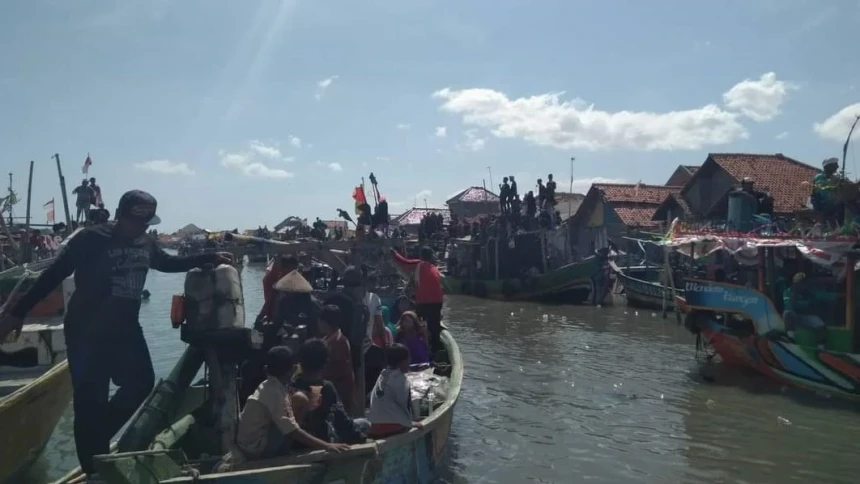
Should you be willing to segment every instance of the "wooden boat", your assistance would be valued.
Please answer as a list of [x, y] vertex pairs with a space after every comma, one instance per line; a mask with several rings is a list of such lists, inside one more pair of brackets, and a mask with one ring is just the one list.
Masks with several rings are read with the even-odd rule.
[[[459, 347], [447, 329], [442, 334], [450, 371], [447, 399], [423, 420], [424, 427], [391, 437], [353, 446], [344, 452], [335, 454], [318, 451], [302, 452], [278, 458], [249, 462], [235, 467], [228, 472], [216, 472], [214, 468], [220, 458], [206, 456], [217, 442], [211, 429], [194, 419], [205, 402], [207, 386], [199, 383], [188, 389], [168, 417], [169, 423], [158, 429], [160, 433], [147, 444], [148, 450], [124, 452], [96, 457], [96, 465], [102, 478], [111, 484], [190, 483], [196, 482], [239, 483], [255, 483], [336, 484], [381, 483], [385, 482], [428, 483], [437, 479], [448, 458], [448, 442], [456, 403], [459, 397], [464, 371]], [[55, 483], [68, 484], [86, 482], [78, 468]], [[181, 361], [167, 381], [176, 381], [180, 372], [193, 375], [197, 372], [180, 369]], [[134, 421], [120, 440], [120, 447], [137, 425]], [[193, 347], [188, 349], [182, 360], [195, 359], [191, 354]], [[203, 356], [196, 356], [198, 365]]]
[[[67, 292], [65, 299], [62, 287], [55, 291], [60, 304], [52, 302], [50, 311], [38, 306], [28, 315], [20, 336], [15, 342], [0, 344], [0, 427], [2, 431], [0, 441], [0, 483], [16, 483], [41, 454], [61, 416], [71, 402], [72, 390], [65, 350], [62, 319], [65, 303], [74, 285], [63, 284]], [[35, 279], [34, 275], [22, 268], [14, 268], [0, 274], [0, 283], [10, 287], [10, 292], [4, 294], [5, 299], [15, 301], [23, 287], [29, 287]], [[29, 267], [34, 270], [46, 267], [46, 263]], [[45, 312], [59, 314], [53, 317], [41, 317]]]
[[[787, 238], [752, 239], [748, 238], [716, 237], [712, 235], [686, 235], [669, 242], [677, 246], [695, 239], [702, 243], [716, 243], [728, 248], [736, 247], [754, 261], [758, 253], [758, 287], [694, 279], [685, 281], [683, 298], [675, 298], [686, 314], [685, 326], [700, 338], [700, 346], [712, 348], [724, 364], [751, 368], [768, 377], [789, 385], [812, 391], [860, 401], [860, 338], [854, 304], [858, 296], [855, 268], [860, 255], [852, 249], [857, 243], [856, 238], [838, 238], [815, 240], [799, 240]], [[777, 249], [795, 251], [808, 260], [844, 276], [843, 305], [821, 304], [819, 310], [834, 310], [835, 315], [823, 320], [827, 323], [823, 348], [816, 342], [812, 332], [802, 327], [796, 327], [792, 337], [780, 312], [781, 298], [775, 298], [775, 253]]]
[[609, 293], [608, 274], [608, 267], [606, 259], [598, 256], [593, 256], [577, 262], [571, 263], [545, 273], [527, 277], [500, 279], [470, 279], [446, 275], [443, 280], [443, 289], [447, 295], [464, 295], [497, 300], [520, 301], [528, 300], [574, 304], [601, 304]]
[[673, 290], [660, 282], [660, 276], [663, 270], [662, 268], [649, 265], [619, 267], [611, 263], [612, 270], [616, 276], [618, 282], [622, 287], [628, 305], [635, 307], [651, 309], [666, 309], [673, 310], [675, 297], [682, 295], [682, 291], [678, 289]]
[[[34, 284], [41, 272], [52, 263], [54, 259], [46, 259], [23, 266], [14, 267], [0, 273], [0, 301], [14, 303], [19, 298]], [[58, 287], [36, 305], [29, 315], [33, 317], [55, 317], [64, 315], [64, 296], [62, 287]]]
[[[239, 483], [332, 483], [388, 482], [427, 483], [436, 480], [446, 461], [450, 429], [463, 378], [463, 362], [458, 345], [445, 327], [441, 335], [444, 350], [437, 353], [433, 373], [448, 378], [448, 386], [441, 401], [429, 402], [423, 427], [388, 438], [354, 445], [344, 452], [334, 454], [321, 451], [307, 451], [270, 459], [245, 462], [229, 459], [235, 450], [235, 431], [238, 415], [238, 365], [251, 350], [259, 350], [262, 338], [259, 333], [241, 325], [242, 318], [219, 308], [218, 314], [229, 321], [213, 329], [206, 325], [212, 320], [191, 316], [192, 320], [179, 325], [181, 338], [189, 345], [168, 377], [156, 385], [148, 399], [117, 442], [115, 453], [95, 457], [95, 466], [102, 479], [113, 484], [187, 483], [198, 482]], [[85, 482], [85, 478], [77, 468], [57, 482], [68, 484]], [[203, 295], [200, 300], [242, 301], [234, 293], [228, 294]], [[205, 361], [209, 378], [191, 385]], [[219, 283], [219, 287], [242, 288], [240, 280], [236, 285]], [[351, 310], [361, 311], [362, 305], [354, 305]], [[191, 307], [200, 307], [197, 301]]]

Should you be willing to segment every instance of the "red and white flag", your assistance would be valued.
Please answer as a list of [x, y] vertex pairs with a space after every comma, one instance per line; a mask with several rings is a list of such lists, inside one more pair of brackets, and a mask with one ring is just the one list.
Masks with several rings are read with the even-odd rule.
[[92, 164], [93, 162], [88, 152], [88, 155], [83, 165], [82, 170], [83, 174], [86, 175], [88, 174], [88, 170], [89, 168]]
[[42, 206], [47, 210], [47, 223], [52, 224], [55, 222], [55, 212], [54, 199], [51, 200]]

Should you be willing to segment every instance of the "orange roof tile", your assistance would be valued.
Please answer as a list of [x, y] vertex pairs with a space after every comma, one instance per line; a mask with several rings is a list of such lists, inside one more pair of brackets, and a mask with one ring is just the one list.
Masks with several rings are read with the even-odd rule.
[[645, 203], [654, 204], [656, 210], [656, 206], [662, 203], [670, 193], [679, 193], [682, 187], [677, 187], [657, 185], [633, 184], [606, 184], [602, 183], [592, 185], [603, 193], [604, 200], [611, 203], [622, 202]]
[[658, 207], [655, 205], [653, 206], [614, 206], [614, 210], [626, 227], [653, 227], [659, 224], [652, 219]]
[[754, 181], [757, 188], [767, 190], [774, 197], [774, 210], [778, 213], [793, 213], [806, 206], [808, 198], [811, 192], [811, 185], [803, 185], [804, 181], [811, 182], [812, 177], [821, 170], [780, 154], [713, 153], [708, 157], [739, 182], [742, 178], [749, 177]]

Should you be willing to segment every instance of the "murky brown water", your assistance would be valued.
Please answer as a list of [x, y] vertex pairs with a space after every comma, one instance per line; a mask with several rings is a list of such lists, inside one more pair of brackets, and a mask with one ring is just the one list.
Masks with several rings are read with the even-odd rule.
[[[466, 376], [452, 431], [452, 463], [448, 480], [457, 483], [565, 483], [585, 481], [615, 483], [631, 482], [676, 483], [777, 483], [785, 481], [843, 483], [860, 482], [860, 414], [857, 407], [785, 391], [756, 376], [718, 374], [714, 384], [701, 381], [694, 360], [693, 338], [685, 330], [649, 311], [636, 311], [622, 307], [570, 307], [496, 303], [457, 297], [447, 302], [446, 319], [465, 356]], [[153, 296], [140, 313], [158, 374], [167, 374], [184, 347], [168, 320], [170, 295], [181, 291], [183, 276], [152, 273], [147, 285]], [[71, 412], [67, 412], [28, 483], [44, 483], [76, 465], [72, 436]], [[261, 305], [261, 295], [255, 290], [261, 279], [261, 267], [245, 268], [247, 314], [253, 314]]]

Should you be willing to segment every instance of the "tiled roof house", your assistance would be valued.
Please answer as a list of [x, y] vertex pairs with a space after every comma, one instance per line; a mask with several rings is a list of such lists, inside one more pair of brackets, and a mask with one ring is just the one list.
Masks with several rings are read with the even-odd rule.
[[462, 218], [471, 218], [483, 215], [496, 214], [500, 213], [500, 200], [498, 195], [482, 187], [477, 186], [473, 186], [462, 190], [445, 202], [452, 215]]
[[777, 215], [792, 215], [806, 206], [812, 188], [808, 183], [820, 170], [779, 153], [773, 154], [711, 153], [678, 194], [667, 198], [654, 215], [655, 220], [665, 221], [672, 215], [683, 214], [701, 218], [719, 216], [724, 216], [727, 209], [727, 196], [732, 188], [738, 186], [741, 180], [748, 177], [754, 181], [756, 188], [767, 191], [774, 197], [774, 210]]

